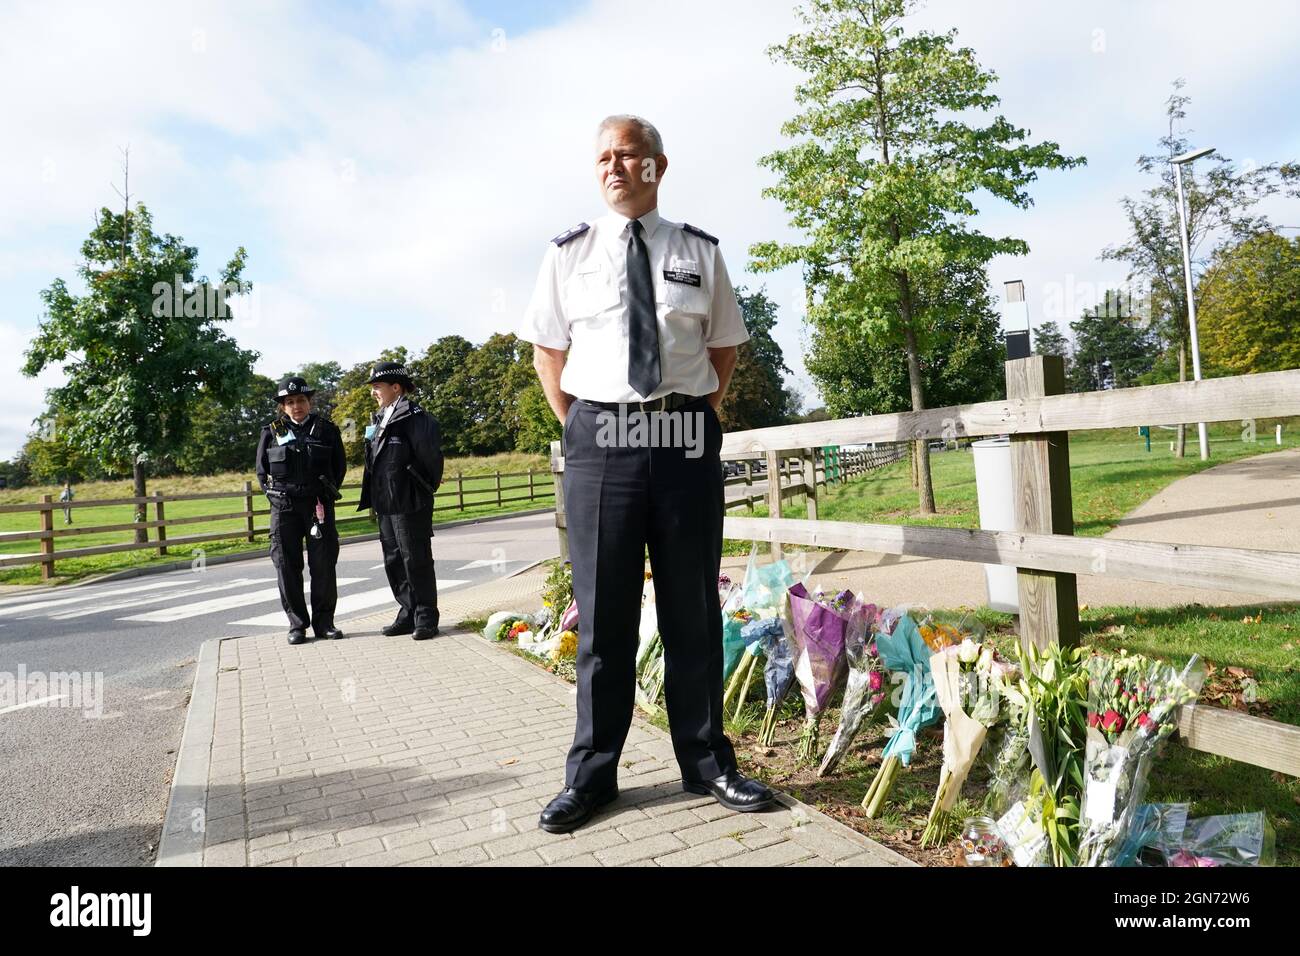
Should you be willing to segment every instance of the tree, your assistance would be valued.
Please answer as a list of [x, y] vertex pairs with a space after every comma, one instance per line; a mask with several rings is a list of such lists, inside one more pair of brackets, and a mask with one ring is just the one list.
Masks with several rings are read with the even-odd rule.
[[[947, 271], [980, 274], [994, 255], [1027, 253], [1022, 239], [989, 237], [970, 226], [978, 211], [972, 197], [984, 193], [1023, 208], [1032, 203], [1025, 188], [1041, 169], [1069, 168], [1084, 161], [1062, 155], [1055, 143], [1027, 144], [1028, 134], [999, 115], [986, 125], [973, 125], [976, 118], [998, 106], [993, 73], [981, 69], [972, 50], [955, 46], [956, 33], [905, 32], [901, 20], [917, 5], [911, 0], [812, 0], [799, 14], [809, 28], [768, 52], [806, 73], [795, 94], [803, 111], [781, 128], [796, 144], [760, 160], [780, 178], [763, 195], [779, 199], [807, 240], [797, 244], [757, 243], [751, 250], [755, 270], [766, 271], [800, 263], [810, 298], [808, 318], [815, 337], [830, 337], [850, 348], [858, 338], [870, 338], [880, 350], [899, 347], [905, 357], [911, 408], [928, 407], [921, 356], [932, 349], [934, 331], [959, 303], [941, 285]], [[919, 507], [924, 514], [935, 512], [926, 441], [915, 444], [919, 463]]]
[[1055, 321], [1048, 321], [1043, 323], [1033, 332], [1034, 352], [1039, 355], [1051, 355], [1060, 356], [1066, 359], [1068, 368], [1070, 353], [1068, 341]]
[[738, 348], [737, 361], [730, 385], [722, 403], [719, 415], [724, 430], [729, 431], [764, 427], [786, 423], [797, 411], [799, 396], [784, 386], [783, 374], [789, 374], [781, 348], [770, 335], [777, 320], [777, 305], [769, 299], [763, 289], [750, 293], [740, 286], [736, 293], [750, 338]]
[[282, 378], [286, 378], [296, 375], [302, 377], [315, 392], [312, 398], [313, 410], [326, 417], [332, 417], [332, 413], [337, 402], [337, 394], [339, 385], [344, 373], [340, 364], [336, 361], [331, 360], [323, 362], [310, 362], [304, 365], [299, 370], [286, 373]]
[[254, 470], [256, 450], [262, 426], [272, 419], [277, 412], [275, 398], [278, 383], [255, 373], [236, 400], [225, 402], [205, 393], [197, 400], [193, 414], [191, 439], [177, 456], [176, 463], [181, 473], [204, 475], [227, 471], [250, 472]]
[[[353, 465], [363, 464], [365, 459], [365, 429], [377, 407], [370, 390], [369, 379], [374, 365], [378, 362], [407, 363], [407, 349], [399, 346], [383, 350], [377, 358], [356, 364], [341, 376], [336, 389], [336, 401], [331, 418], [340, 429], [348, 464]], [[419, 399], [418, 386], [415, 398]]]
[[1157, 346], [1153, 336], [1141, 317], [1128, 312], [1124, 303], [1125, 297], [1119, 290], [1108, 290], [1098, 306], [1083, 313], [1079, 319], [1069, 325], [1077, 342], [1069, 372], [1069, 383], [1072, 391], [1079, 392], [1132, 387], [1140, 383], [1155, 363]]
[[[939, 407], [997, 399], [1003, 394], [1005, 353], [998, 322], [981, 279], [970, 278], [979, 288], [950, 287], [955, 300], [976, 305], [969, 312], [954, 308], [941, 311], [932, 323], [918, 359], [924, 392], [931, 407]], [[827, 410], [835, 417], [892, 413], [911, 407], [908, 358], [903, 348], [867, 336], [812, 335], [805, 365], [825, 398]]]
[[[242, 350], [217, 325], [231, 317], [226, 296], [252, 288], [242, 277], [247, 254], [241, 246], [221, 273], [220, 287], [198, 275], [198, 250], [174, 235], [157, 235], [143, 203], [119, 215], [102, 208], [89, 238], [82, 245], [83, 264], [77, 270], [88, 291], [80, 296], [71, 293], [61, 278], [41, 293], [46, 311], [25, 358], [24, 373], [32, 377], [50, 365], [63, 363], [67, 383], [48, 392], [49, 405], [65, 416], [68, 443], [111, 473], [132, 472], [136, 497], [144, 497], [147, 462], [177, 455], [190, 439], [194, 400], [203, 393], [222, 401], [233, 401], [247, 384], [256, 353]], [[144, 505], [137, 505], [136, 520], [145, 521]], [[136, 540], [144, 540], [145, 530], [140, 528]]]
[[539, 382], [534, 382], [520, 392], [517, 400], [519, 425], [516, 449], [523, 452], [549, 454], [551, 442], [562, 438], [563, 425], [556, 417]]
[[37, 428], [29, 434], [21, 452], [30, 480], [42, 484], [60, 484], [66, 481], [76, 482], [103, 477], [105, 473], [94, 460], [70, 443], [68, 436], [68, 415], [51, 409], [37, 423]]
[[1251, 237], [1236, 245], [1220, 249], [1201, 280], [1198, 296], [1199, 339], [1206, 367], [1222, 374], [1244, 374], [1300, 368], [1300, 238], [1288, 239], [1271, 232]]
[[532, 364], [532, 346], [512, 333], [503, 334], [497, 333], [473, 350], [465, 362], [457, 389], [465, 398], [470, 415], [470, 425], [460, 441], [460, 449], [464, 454], [484, 455], [513, 450], [516, 446], [520, 426], [517, 400], [520, 393], [537, 379]]
[[468, 435], [472, 422], [471, 397], [466, 393], [472, 384], [465, 372], [466, 365], [476, 346], [460, 335], [448, 335], [431, 343], [422, 356], [412, 361], [411, 367], [420, 386], [423, 405], [440, 424], [444, 443], [449, 453], [458, 454], [467, 453], [461, 442]]
[[[1130, 233], [1123, 243], [1103, 249], [1102, 259], [1126, 262], [1131, 282], [1149, 288], [1153, 322], [1168, 352], [1176, 352], [1179, 382], [1187, 379], [1187, 353], [1190, 336], [1175, 173], [1170, 159], [1188, 151], [1190, 143], [1180, 130], [1190, 98], [1180, 92], [1185, 84], [1180, 78], [1166, 102], [1167, 132], [1159, 139], [1159, 152], [1137, 158], [1138, 169], [1158, 180], [1136, 200], [1126, 196], [1120, 201], [1129, 223]], [[1194, 277], [1203, 271], [1204, 259], [1225, 243], [1236, 243], [1274, 228], [1267, 217], [1254, 214], [1256, 203], [1300, 179], [1300, 166], [1274, 163], [1238, 169], [1226, 156], [1216, 153], [1198, 161], [1199, 177], [1190, 164], [1182, 170], [1187, 206], [1187, 230]], [[1182, 457], [1185, 451], [1185, 425], [1178, 424], [1175, 455]]]

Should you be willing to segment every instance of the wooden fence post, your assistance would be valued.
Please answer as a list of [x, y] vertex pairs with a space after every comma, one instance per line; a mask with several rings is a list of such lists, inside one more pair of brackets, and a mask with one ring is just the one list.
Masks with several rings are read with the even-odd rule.
[[494, 472], [495, 482], [496, 499], [497, 507], [500, 508], [502, 504], [501, 485], [501, 473], [498, 471]]
[[529, 493], [528, 498], [531, 503], [534, 499], [534, 483], [533, 468], [528, 468], [528, 489]]
[[154, 500], [156, 519], [158, 523], [157, 532], [158, 550], [160, 556], [165, 556], [168, 552], [165, 544], [166, 536], [164, 497], [162, 493], [155, 493]]
[[458, 473], [456, 477], [457, 483], [458, 509], [462, 511], [465, 509], [464, 497], [463, 478], [462, 474]]
[[[769, 449], [765, 455], [767, 466], [767, 492], [769, 517], [782, 518], [781, 472], [782, 466], [782, 457], [780, 453]], [[773, 561], [782, 560], [783, 550], [780, 541], [774, 539], [770, 544]]]
[[745, 478], [747, 509], [751, 516], [754, 512], [753, 487], [753, 463], [752, 459], [745, 459]]
[[806, 500], [807, 518], [812, 521], [818, 518], [817, 509], [816, 453], [816, 448], [808, 448], [803, 450], [802, 462], [803, 468], [803, 479], [806, 490]]
[[569, 551], [567, 535], [567, 522], [563, 483], [563, 458], [561, 440], [551, 441], [551, 467], [554, 492], [557, 532], [559, 540], [560, 558], [562, 562], [569, 560]]
[[52, 495], [47, 494], [42, 496], [42, 503], [48, 506], [40, 509], [40, 521], [41, 531], [49, 533], [40, 539], [40, 552], [42, 556], [50, 556], [42, 560], [40, 574], [41, 580], [51, 580], [54, 575], [54, 551]]
[[[1021, 433], [1010, 436], [1015, 528], [1024, 532], [1074, 535], [1069, 467], [1068, 432]], [[1077, 582], [1074, 574], [1019, 568], [1017, 576], [1020, 611], [1020, 633], [1022, 642], [1044, 648], [1054, 643], [1067, 647], [1077, 645], [1079, 637]], [[1032, 356], [1005, 362], [1007, 401], [1059, 394], [1065, 392], [1064, 361], [1060, 356]]]
[[252, 491], [252, 481], [244, 481], [246, 521], [246, 538], [248, 542], [255, 542], [254, 498]]

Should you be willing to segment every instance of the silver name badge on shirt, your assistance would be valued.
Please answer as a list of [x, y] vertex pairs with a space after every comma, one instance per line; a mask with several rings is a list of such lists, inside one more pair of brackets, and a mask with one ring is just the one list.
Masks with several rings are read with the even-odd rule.
[[697, 287], [701, 287], [701, 278], [699, 274], [680, 269], [663, 269], [663, 275], [665, 280], [671, 282], [679, 283]]

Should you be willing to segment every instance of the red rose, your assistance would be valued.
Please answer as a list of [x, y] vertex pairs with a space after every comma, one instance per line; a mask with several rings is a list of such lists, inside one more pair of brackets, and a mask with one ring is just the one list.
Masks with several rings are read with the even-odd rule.
[[1088, 726], [1094, 728], [1098, 726], [1100, 722], [1100, 716], [1094, 711], [1090, 711], [1088, 714]]
[[1113, 710], [1108, 710], [1103, 717], [1101, 722], [1103, 729], [1111, 733], [1118, 733], [1123, 730], [1125, 723], [1124, 718], [1117, 712]]
[[1154, 731], [1157, 726], [1156, 722], [1145, 712], [1138, 715], [1137, 720], [1139, 727], [1146, 731]]

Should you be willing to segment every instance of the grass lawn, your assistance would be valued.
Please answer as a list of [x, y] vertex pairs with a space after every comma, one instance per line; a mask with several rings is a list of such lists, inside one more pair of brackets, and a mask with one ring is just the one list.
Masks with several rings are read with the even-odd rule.
[[[1210, 424], [1210, 461], [1200, 460], [1194, 425], [1188, 428], [1187, 458], [1175, 458], [1168, 445], [1174, 433], [1155, 428], [1150, 453], [1136, 430], [1120, 429], [1072, 433], [1070, 440], [1071, 486], [1076, 535], [1101, 536], [1113, 529], [1122, 517], [1174, 481], [1222, 463], [1269, 452], [1300, 447], [1300, 418], [1259, 420], [1255, 442], [1242, 441], [1242, 426], [1235, 423]], [[917, 493], [910, 483], [910, 464], [906, 459], [842, 483], [819, 489], [818, 510], [819, 519], [871, 523], [979, 528], [973, 453], [962, 450], [931, 453], [931, 467], [938, 514], [925, 517], [917, 513]], [[781, 513], [788, 518], [806, 518], [806, 505], [801, 497], [785, 502]], [[752, 543], [728, 541], [724, 554], [748, 554]], [[1283, 445], [1274, 444], [1274, 424], [1283, 423]], [[754, 516], [766, 517], [769, 511], [762, 505], [755, 507]], [[748, 516], [747, 510], [733, 509], [729, 515]]]
[[[534, 491], [547, 494], [553, 489], [548, 463], [543, 456], [508, 454], [482, 458], [448, 459], [436, 502], [435, 523], [439, 523], [514, 512], [553, 504], [553, 497], [498, 503], [494, 473], [521, 474], [534, 469]], [[264, 530], [253, 543], [237, 538], [173, 547], [161, 558], [156, 551], [140, 550], [89, 556], [56, 562], [56, 585], [92, 575], [152, 564], [191, 559], [200, 548], [207, 556], [266, 549], [267, 515], [256, 516], [255, 527]], [[159, 478], [149, 481], [149, 493], [181, 494], [239, 490], [246, 479], [256, 482], [252, 474], [230, 473], [216, 476]], [[236, 513], [244, 510], [244, 497], [165, 502], [167, 519]], [[132, 505], [73, 508], [74, 528], [131, 523], [135, 511]], [[77, 501], [128, 497], [133, 493], [130, 480], [86, 483], [75, 487]], [[56, 551], [132, 541], [132, 531], [116, 531], [56, 538]], [[168, 527], [168, 537], [245, 530], [246, 518], [238, 517]], [[38, 564], [0, 569], [0, 584], [40, 584]], [[39, 530], [39, 513], [0, 514], [0, 532]], [[42, 494], [58, 495], [59, 487], [0, 490], [0, 504], [39, 501]], [[529, 480], [525, 477], [502, 478], [502, 499], [527, 497]], [[344, 536], [377, 532], [377, 525], [364, 515], [339, 525]], [[0, 555], [34, 553], [40, 548], [38, 540], [0, 541]], [[359, 490], [346, 488], [336, 511], [339, 519], [354, 516]], [[362, 468], [350, 468], [345, 483], [360, 484]], [[269, 505], [259, 491], [254, 497], [254, 510], [266, 509]], [[55, 510], [55, 531], [65, 527], [62, 512]], [[464, 509], [459, 508], [458, 487], [463, 488]], [[150, 521], [156, 516], [149, 505]]]

